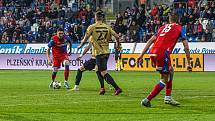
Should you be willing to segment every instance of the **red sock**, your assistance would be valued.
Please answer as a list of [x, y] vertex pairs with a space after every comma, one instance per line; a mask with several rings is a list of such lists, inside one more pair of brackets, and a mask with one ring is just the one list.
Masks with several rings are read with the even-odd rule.
[[67, 81], [69, 76], [69, 66], [67, 67], [66, 65], [65, 68], [64, 73], [65, 81]]
[[57, 72], [52, 72], [52, 81], [55, 81], [56, 76]]
[[172, 90], [172, 80], [169, 80], [166, 85], [166, 96], [171, 96]]
[[161, 81], [157, 84], [156, 85], [149, 95], [148, 94], [147, 98], [149, 101], [153, 99], [156, 95], [158, 95], [161, 90], [165, 87], [165, 83], [164, 83]]

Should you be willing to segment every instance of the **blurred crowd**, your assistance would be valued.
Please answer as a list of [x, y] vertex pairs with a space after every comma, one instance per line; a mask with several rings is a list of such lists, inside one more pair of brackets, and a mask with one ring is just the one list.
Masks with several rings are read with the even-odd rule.
[[16, 0], [18, 1], [10, 0], [0, 0], [0, 39], [0, 43], [45, 43], [49, 41], [52, 35], [56, 33], [56, 32], [59, 27], [64, 28], [67, 35], [71, 37], [71, 38], [75, 43], [81, 40], [81, 38], [84, 34], [87, 28], [90, 24], [94, 23], [94, 18], [95, 4], [95, 0], [89, 0], [86, 2], [83, 0]]
[[[94, 23], [94, 12], [99, 8], [95, 8], [96, 4], [96, 0], [0, 0], [0, 43], [45, 43], [49, 42], [51, 37], [56, 31], [58, 27], [64, 28], [67, 35], [71, 38], [74, 43], [78, 43], [81, 39], [86, 31], [86, 29], [89, 25]], [[215, 18], [214, 1], [209, 1], [205, 2], [205, 0], [196, 1], [194, 0], [175, 0], [174, 4], [170, 6], [163, 4], [156, 5], [143, 7], [136, 6], [131, 8], [129, 6], [123, 13], [119, 13], [116, 17], [115, 22], [110, 23], [112, 27], [120, 36], [120, 42], [145, 42], [163, 25], [168, 22], [168, 15], [171, 12], [178, 14], [180, 23], [187, 29], [188, 40], [192, 42], [210, 42], [215, 41]]]
[[205, 0], [196, 2], [198, 1], [193, 0], [187, 1], [189, 0], [179, 0], [174, 2], [173, 6], [168, 6], [164, 4], [156, 5], [154, 5], [154, 7], [147, 6], [145, 11], [134, 7], [135, 8], [129, 8], [129, 7], [123, 12], [125, 13], [119, 13], [116, 18], [116, 22], [111, 24], [112, 25], [114, 29], [121, 37], [121, 42], [147, 42], [147, 41], [152, 35], [156, 33], [159, 28], [163, 25], [168, 22], [168, 14], [170, 14], [170, 12], [176, 13], [179, 17], [179, 21], [182, 26], [186, 28], [187, 32], [188, 40], [191, 42], [215, 42], [215, 7], [215, 2], [213, 1], [209, 1], [205, 2]]

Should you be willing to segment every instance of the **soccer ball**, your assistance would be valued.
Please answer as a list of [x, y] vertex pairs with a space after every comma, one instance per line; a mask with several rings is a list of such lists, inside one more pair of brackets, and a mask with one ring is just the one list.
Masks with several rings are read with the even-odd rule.
[[53, 84], [53, 88], [56, 89], [60, 89], [61, 87], [61, 83], [58, 81], [54, 81]]

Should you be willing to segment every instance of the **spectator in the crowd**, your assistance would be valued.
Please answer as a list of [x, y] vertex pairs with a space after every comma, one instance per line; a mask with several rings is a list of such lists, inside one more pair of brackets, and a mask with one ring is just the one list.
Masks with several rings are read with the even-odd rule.
[[192, 23], [193, 22], [189, 22], [187, 25], [187, 35], [188, 37], [192, 37], [193, 35], [193, 27], [194, 27]]
[[127, 32], [127, 28], [121, 21], [117, 26], [116, 24], [114, 30], [118, 33], [126, 34]]
[[198, 39], [201, 40], [202, 38], [203, 32], [203, 28], [202, 24], [198, 21], [197, 20], [198, 32]]
[[182, 25], [183, 26], [187, 25], [189, 20], [187, 13], [185, 12], [180, 21]]
[[[123, 22], [123, 16], [119, 13], [118, 12], [117, 17], [115, 23], [115, 25], [119, 25], [118, 24]], [[126, 20], [126, 17], [128, 20], [127, 16], [128, 18], [127, 12], [123, 13], [126, 15], [124, 15]]]
[[139, 28], [135, 21], [132, 21], [132, 23], [130, 27], [129, 28], [129, 33], [131, 37], [131, 42], [137, 41], [138, 37], [138, 33], [137, 32]]
[[28, 43], [32, 43], [34, 40], [34, 36], [33, 38], [32, 32], [28, 32], [27, 37]]
[[176, 8], [175, 12], [176, 10], [176, 13], [179, 17], [180, 19], [182, 16], [186, 11], [182, 4], [180, 3], [179, 2], [179, 6], [180, 7]]
[[119, 38], [120, 43], [126, 42], [126, 39], [124, 34], [120, 33], [118, 33], [119, 37]]
[[15, 27], [11, 24], [9, 24], [9, 27], [5, 30], [6, 34], [6, 36], [7, 42], [12, 43], [13, 41], [13, 37], [14, 29]]
[[189, 6], [187, 10], [187, 14], [190, 15], [194, 14], [193, 13], [193, 10], [191, 6]]
[[213, 28], [212, 37], [212, 42], [215, 42], [215, 28]]
[[[194, 19], [198, 19], [200, 16], [200, 12], [198, 8], [197, 7], [196, 5], [193, 11], [193, 15], [192, 15]], [[191, 16], [191, 15], [190, 14], [190, 16]]]
[[212, 40], [212, 33], [208, 32], [210, 31], [206, 29], [203, 35], [203, 39], [204, 37], [203, 41], [207, 42], [211, 42]]
[[162, 6], [160, 4], [158, 7], [158, 14], [159, 18], [162, 18], [163, 14], [163, 10], [164, 11]]
[[7, 34], [5, 31], [2, 35], [1, 42], [0, 43], [8, 43]]
[[194, 25], [193, 28], [193, 36], [198, 38], [198, 41], [201, 41], [202, 40], [203, 28], [202, 24], [198, 21], [200, 20], [197, 20]]
[[193, 24], [195, 21], [195, 17], [194, 19], [193, 15], [190, 15], [188, 21], [188, 22]]
[[144, 27], [142, 27], [140, 26], [137, 32], [138, 36], [138, 38], [136, 42], [145, 42], [144, 37], [145, 35], [144, 34], [145, 32]]
[[208, 33], [212, 33], [213, 31], [213, 26], [211, 21], [208, 21], [206, 25], [206, 28], [204, 28], [210, 32]]

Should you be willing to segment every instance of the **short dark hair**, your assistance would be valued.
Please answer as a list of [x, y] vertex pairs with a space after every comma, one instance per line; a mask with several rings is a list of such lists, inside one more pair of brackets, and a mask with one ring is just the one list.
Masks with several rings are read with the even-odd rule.
[[179, 19], [178, 15], [174, 14], [172, 14], [168, 17], [171, 17], [169, 18], [171, 22], [179, 23]]
[[96, 12], [96, 16], [97, 20], [103, 20], [105, 16], [103, 11], [100, 10]]
[[62, 28], [59, 28], [58, 27], [57, 32], [61, 31], [64, 31], [64, 29]]

